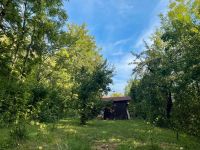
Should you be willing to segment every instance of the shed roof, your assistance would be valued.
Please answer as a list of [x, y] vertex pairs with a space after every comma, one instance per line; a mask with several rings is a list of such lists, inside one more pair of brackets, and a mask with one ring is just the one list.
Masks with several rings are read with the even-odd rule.
[[127, 101], [131, 100], [131, 97], [127, 96], [113, 97], [109, 97], [105, 96], [101, 99], [104, 101]]

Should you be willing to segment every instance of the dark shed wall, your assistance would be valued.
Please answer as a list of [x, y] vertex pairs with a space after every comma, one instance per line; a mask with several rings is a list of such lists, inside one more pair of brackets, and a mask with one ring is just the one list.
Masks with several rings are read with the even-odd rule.
[[114, 118], [117, 119], [128, 119], [127, 109], [128, 105], [128, 101], [123, 101], [115, 102], [114, 100], [113, 104], [114, 110]]
[[114, 119], [114, 116], [112, 108], [106, 107], [104, 110], [104, 119]]

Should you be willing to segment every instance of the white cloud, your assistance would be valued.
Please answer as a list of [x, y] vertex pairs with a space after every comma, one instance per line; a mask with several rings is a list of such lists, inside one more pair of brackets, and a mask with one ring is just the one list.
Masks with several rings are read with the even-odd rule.
[[144, 30], [136, 42], [134, 46], [134, 48], [136, 48], [142, 50], [143, 50], [144, 46], [144, 41], [148, 43], [146, 44], [151, 44], [151, 42], [150, 38], [151, 34], [153, 34], [155, 30], [155, 25], [151, 25], [147, 30]]
[[112, 56], [120, 56], [124, 54], [125, 53], [121, 50], [117, 50], [117, 51], [112, 53]]
[[[134, 68], [134, 65], [128, 65], [134, 59], [130, 52], [126, 52], [136, 48], [142, 50], [144, 46], [143, 40], [150, 42], [149, 37], [155, 30], [155, 26], [159, 26], [159, 19], [158, 14], [162, 12], [166, 12], [166, 7], [169, 0], [158, 0], [160, 3], [155, 7], [154, 11], [150, 14], [151, 20], [146, 22], [147, 26], [145, 30], [141, 31], [139, 36], [137, 38], [138, 33], [129, 33], [134, 37], [129, 37], [116, 40], [122, 32], [128, 32], [131, 30], [125, 30], [131, 26], [129, 25], [135, 26], [133, 24], [129, 24], [130, 21], [137, 21], [137, 15], [145, 11], [139, 8], [135, 8], [138, 4], [137, 0], [104, 0], [106, 1], [100, 0], [74, 0], [70, 3], [77, 3], [73, 7], [69, 6], [73, 11], [72, 15], [75, 14], [75, 18], [78, 18], [80, 23], [86, 21], [89, 25], [90, 32], [95, 34], [104, 32], [104, 34], [100, 36], [97, 40], [98, 44], [96, 44], [103, 48], [101, 52], [104, 57], [108, 59], [109, 63], [114, 65], [116, 69], [116, 74], [114, 78], [113, 77], [114, 84], [111, 86], [114, 91], [123, 93], [123, 92], [128, 80], [131, 78], [132, 69]], [[134, 44], [132, 49], [130, 47], [131, 41]], [[141, 4], [145, 4], [145, 0], [138, 3]], [[126, 36], [125, 34], [119, 37]], [[126, 45], [129, 46], [128, 50]], [[85, 18], [81, 17], [85, 15]]]
[[[113, 79], [113, 84], [111, 87], [114, 92], [117, 92], [124, 93], [125, 86], [127, 85], [127, 81], [131, 78], [132, 74], [132, 71], [134, 67], [133, 63], [132, 65], [129, 64], [133, 61], [133, 57], [131, 53], [126, 53], [123, 57], [121, 54], [122, 54], [121, 51], [117, 51], [116, 53], [113, 53], [113, 55], [118, 56], [122, 56], [120, 59], [115, 59], [117, 60], [110, 63], [113, 63], [116, 69], [116, 75]], [[134, 48], [141, 49], [141, 51], [144, 47], [144, 40], [149, 44], [151, 44], [150, 36], [155, 32], [156, 26], [157, 28], [160, 24], [160, 20], [158, 16], [158, 14], [162, 13], [166, 13], [167, 9], [168, 2], [163, 0], [160, 1], [160, 2], [152, 13], [152, 18], [148, 24], [149, 24], [146, 30], [144, 30], [138, 38], [135, 43]], [[116, 47], [121, 45], [122, 44], [126, 44], [132, 39], [130, 38], [126, 38], [128, 39], [123, 39], [115, 42], [111, 47]]]
[[129, 1], [124, 2], [126, 1], [122, 0], [120, 2], [119, 0], [119, 5], [115, 5], [119, 8], [117, 8], [118, 10], [118, 14], [123, 17], [127, 17], [125, 16], [130, 13], [130, 10], [133, 14], [135, 12], [131, 11], [134, 10], [135, 7], [133, 1], [127, 0]]
[[129, 64], [133, 61], [133, 57], [131, 53], [129, 53], [119, 59], [116, 63], [115, 61], [116, 70], [119, 75], [121, 71], [123, 75], [124, 74], [123, 76], [128, 74], [129, 76], [131, 72], [131, 69], [133, 69], [133, 66]]
[[128, 39], [122, 39], [117, 41], [112, 45], [114, 46], [118, 46], [119, 45], [126, 44], [129, 40], [130, 42], [131, 38], [126, 38]]
[[114, 42], [112, 43], [107, 44], [103, 43], [99, 43], [97, 44], [102, 46], [102, 52], [101, 52], [105, 57], [109, 56], [107, 57], [112, 56], [117, 56], [124, 55], [125, 53], [123, 46], [128, 44], [128, 42], [129, 42], [133, 39], [131, 38], [125, 38], [127, 39], [122, 39]]
[[111, 87], [112, 91], [119, 92], [123, 94], [124, 92], [124, 90], [128, 80], [131, 78], [132, 70], [134, 67], [134, 65], [129, 64], [133, 61], [133, 57], [131, 53], [128, 53], [122, 57], [121, 58], [114, 61], [109, 62], [112, 63], [114, 65], [115, 69], [115, 76], [113, 78], [113, 85]]
[[149, 25], [147, 25], [147, 29], [143, 30], [139, 37], [138, 38], [135, 43], [134, 48], [139, 49], [141, 51], [143, 50], [145, 45], [144, 46], [144, 41], [148, 43], [146, 44], [152, 44], [152, 41], [150, 39], [151, 35], [155, 32], [156, 28], [160, 26], [160, 19], [158, 15], [162, 13], [162, 14], [166, 14], [166, 13], [168, 9], [167, 4], [168, 6], [169, 2], [168, 0], [161, 0], [159, 4], [156, 7], [152, 13], [152, 18], [149, 23]]

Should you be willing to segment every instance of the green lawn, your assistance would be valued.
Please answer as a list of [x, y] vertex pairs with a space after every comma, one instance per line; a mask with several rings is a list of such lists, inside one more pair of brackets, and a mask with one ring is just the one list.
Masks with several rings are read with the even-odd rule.
[[23, 141], [19, 141], [16, 143], [12, 140], [9, 139], [9, 129], [0, 129], [0, 149], [4, 149], [35, 150], [39, 149], [50, 150], [86, 150], [93, 149], [102, 150], [106, 149], [111, 150], [126, 150], [130, 149], [143, 150], [149, 150], [153, 149], [158, 150], [162, 149], [167, 150], [183, 149], [192, 150], [200, 150], [200, 140], [194, 137], [184, 134], [180, 134], [180, 137], [178, 141], [176, 139], [176, 135], [172, 130], [158, 128], [146, 123], [146, 122], [140, 120], [118, 121], [111, 121], [95, 120], [91, 121], [85, 126], [80, 126], [78, 120], [72, 119], [66, 119], [60, 121], [53, 126], [52, 124], [44, 125], [46, 124], [30, 125], [27, 126], [28, 130], [28, 138]]

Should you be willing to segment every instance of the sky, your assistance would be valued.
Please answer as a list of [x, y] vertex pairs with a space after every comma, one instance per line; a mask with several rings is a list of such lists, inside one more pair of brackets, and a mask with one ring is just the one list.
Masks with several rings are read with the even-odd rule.
[[111, 87], [112, 92], [124, 93], [125, 86], [126, 86], [128, 81], [131, 77], [134, 66], [130, 64], [134, 58], [131, 53], [131, 51], [136, 52], [141, 52], [144, 48], [144, 40], [150, 44], [151, 42], [149, 38], [150, 36], [160, 24], [159, 14], [161, 13], [165, 14], [167, 12], [168, 0], [71, 0], [68, 2], [66, 2], [64, 6], [69, 16], [68, 21], [70, 23], [81, 24], [85, 23], [90, 34], [94, 37], [98, 47], [102, 48], [101, 53], [111, 66], [113, 65], [115, 69], [113, 80]]

